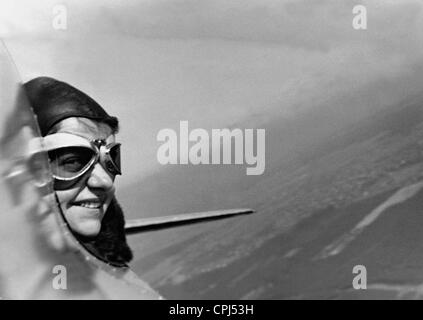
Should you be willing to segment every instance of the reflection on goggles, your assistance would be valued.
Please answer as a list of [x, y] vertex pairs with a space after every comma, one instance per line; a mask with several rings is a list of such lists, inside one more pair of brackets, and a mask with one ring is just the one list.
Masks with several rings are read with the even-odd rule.
[[90, 141], [79, 136], [65, 133], [57, 133], [43, 137], [44, 150], [48, 151], [48, 155], [50, 160], [50, 166], [55, 180], [70, 181], [80, 177], [88, 171], [98, 162], [113, 176], [121, 174], [120, 153], [120, 143], [114, 143], [108, 144], [103, 140], [96, 140]]

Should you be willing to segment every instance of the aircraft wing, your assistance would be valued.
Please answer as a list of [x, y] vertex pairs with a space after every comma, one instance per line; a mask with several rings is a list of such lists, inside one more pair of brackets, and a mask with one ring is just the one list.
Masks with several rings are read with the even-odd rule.
[[127, 235], [130, 235], [142, 232], [157, 230], [195, 223], [212, 220], [222, 219], [232, 217], [237, 215], [250, 214], [255, 212], [254, 210], [247, 208], [241, 208], [239, 209], [233, 209], [199, 212], [189, 213], [158, 217], [128, 220], [125, 225], [125, 230]]

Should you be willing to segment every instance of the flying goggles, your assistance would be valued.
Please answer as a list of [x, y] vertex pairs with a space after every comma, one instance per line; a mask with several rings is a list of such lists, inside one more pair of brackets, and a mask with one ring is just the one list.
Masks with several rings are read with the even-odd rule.
[[54, 179], [58, 182], [73, 181], [88, 172], [98, 162], [113, 176], [121, 174], [120, 149], [121, 143], [113, 143], [107, 144], [105, 140], [100, 139], [90, 140], [77, 135], [66, 133], [56, 133], [41, 138], [42, 150], [48, 152], [49, 163]]

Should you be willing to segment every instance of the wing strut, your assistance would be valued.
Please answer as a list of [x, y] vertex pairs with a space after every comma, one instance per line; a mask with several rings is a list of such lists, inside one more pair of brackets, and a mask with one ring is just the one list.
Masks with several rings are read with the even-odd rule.
[[175, 227], [185, 225], [214, 220], [232, 217], [237, 215], [250, 214], [255, 212], [254, 210], [246, 208], [242, 208], [240, 209], [216, 210], [217, 211], [198, 212], [166, 216], [128, 220], [125, 225], [125, 231], [127, 235], [136, 234], [136, 233], [152, 231]]

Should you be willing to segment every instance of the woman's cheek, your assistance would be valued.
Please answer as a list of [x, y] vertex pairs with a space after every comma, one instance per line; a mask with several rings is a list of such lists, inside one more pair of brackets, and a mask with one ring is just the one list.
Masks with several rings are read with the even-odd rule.
[[60, 190], [56, 191], [57, 197], [61, 206], [62, 210], [65, 210], [71, 207], [71, 205], [70, 205], [75, 199], [79, 193], [80, 189], [81, 188], [72, 188], [74, 189]]
[[66, 221], [72, 231], [85, 236], [96, 236], [100, 232], [101, 226], [101, 222], [103, 214], [98, 216], [94, 215], [86, 210], [80, 206], [71, 205], [73, 201], [74, 202], [80, 192], [80, 188], [75, 188], [73, 189], [56, 191], [59, 202]]

